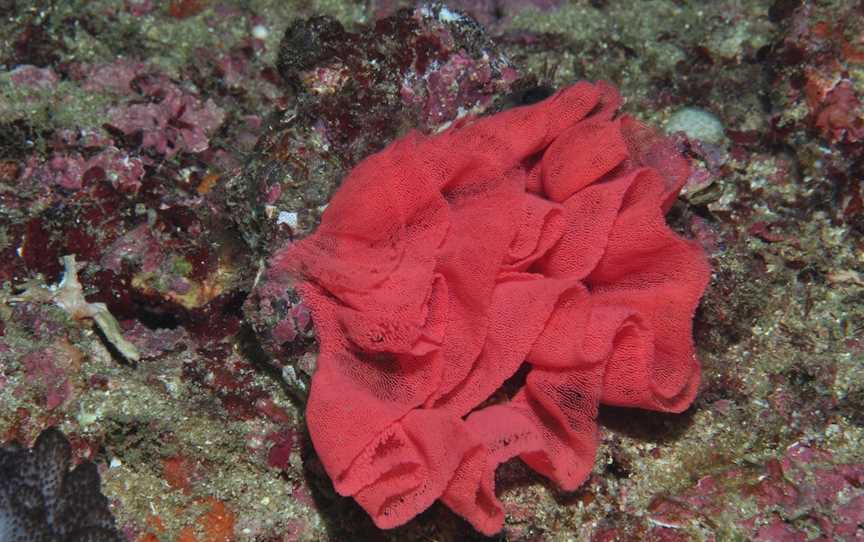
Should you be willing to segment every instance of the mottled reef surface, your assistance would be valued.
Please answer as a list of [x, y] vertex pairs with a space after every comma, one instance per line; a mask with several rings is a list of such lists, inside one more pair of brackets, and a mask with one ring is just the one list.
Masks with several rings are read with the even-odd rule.
[[73, 464], [95, 462], [118, 527], [129, 541], [358, 540], [443, 541], [482, 540], [466, 523], [439, 505], [395, 531], [379, 531], [353, 501], [335, 495], [305, 433], [301, 410], [317, 349], [308, 311], [291, 287], [266, 274], [271, 251], [311, 231], [339, 180], [354, 164], [413, 127], [432, 134], [463, 115], [489, 113], [538, 99], [579, 79], [607, 79], [621, 88], [627, 111], [670, 132], [695, 163], [694, 173], [669, 217], [674, 229], [703, 243], [715, 271], [695, 321], [695, 337], [705, 375], [699, 397], [686, 414], [670, 415], [610, 408], [601, 411], [602, 443], [593, 473], [582, 489], [564, 494], [514, 460], [498, 470], [498, 488], [508, 516], [500, 540], [781, 540], [864, 540], [864, 5], [861, 1], [697, 0], [458, 0], [445, 7], [392, 1], [175, 0], [0, 1], [0, 442], [30, 446], [45, 427], [57, 426], [69, 437]]

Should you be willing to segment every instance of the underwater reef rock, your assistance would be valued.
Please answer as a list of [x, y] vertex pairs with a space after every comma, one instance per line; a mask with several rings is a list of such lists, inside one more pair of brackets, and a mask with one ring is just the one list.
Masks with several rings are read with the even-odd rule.
[[[692, 159], [691, 176], [666, 218], [671, 229], [701, 243], [714, 272], [693, 324], [702, 382], [695, 402], [683, 415], [600, 405], [597, 455], [589, 479], [574, 492], [562, 491], [518, 459], [502, 464], [495, 473], [495, 494], [504, 507], [503, 541], [855, 539], [864, 536], [860, 474], [864, 441], [864, 203], [864, 54], [862, 0], [741, 0], [613, 2], [606, 0], [451, 0], [424, 13], [413, 0], [170, 0], [32, 2], [0, 0], [0, 372], [0, 441], [31, 444], [45, 427], [60, 426], [72, 443], [73, 462], [98, 457], [104, 494], [124, 538], [138, 542], [205, 540], [217, 530], [222, 540], [308, 542], [354, 540], [414, 542], [488, 540], [440, 501], [402, 527], [382, 532], [353, 498], [339, 497], [306, 432], [302, 401], [291, 401], [281, 379], [306, 392], [319, 350], [308, 306], [290, 282], [277, 282], [265, 258], [288, 239], [302, 242], [347, 170], [413, 128], [434, 135], [466, 115], [493, 114], [505, 104], [531, 104], [578, 80], [608, 80], [621, 90], [627, 113], [670, 131], [672, 140]], [[49, 299], [29, 296], [59, 284], [65, 256], [74, 254], [86, 303], [104, 303], [142, 357], [130, 364], [86, 321], [77, 321]], [[677, 112], [694, 108], [717, 117], [725, 138], [712, 139], [669, 121]], [[775, 468], [800, 446], [832, 454], [796, 482], [798, 466]], [[318, 42], [335, 56], [316, 56], [300, 37], [340, 28], [347, 40]], [[282, 168], [301, 173], [262, 199], [269, 170], [278, 179]], [[520, 372], [489, 405], [523, 384]], [[260, 242], [250, 251], [234, 223]], [[262, 176], [237, 177], [246, 163]], [[455, 11], [463, 10], [486, 27], [485, 32]], [[841, 472], [845, 482], [817, 471]]]
[[[283, 245], [286, 238], [299, 239], [311, 233], [342, 177], [360, 160], [377, 151], [411, 128], [431, 134], [464, 116], [494, 109], [521, 84], [513, 65], [472, 18], [437, 2], [399, 10], [393, 15], [349, 33], [337, 20], [322, 16], [294, 21], [287, 29], [281, 43], [277, 66], [285, 85], [295, 93], [291, 108], [271, 115], [251, 159], [240, 174], [230, 179], [226, 188], [228, 204], [247, 243], [266, 257]], [[308, 379], [314, 368], [314, 344], [308, 312], [301, 304], [292, 284], [265, 272], [246, 302], [244, 311], [264, 350], [298, 397], [308, 393]]]
[[515, 68], [476, 22], [466, 15], [435, 3], [403, 10], [351, 33], [334, 19], [324, 16], [296, 20], [287, 28], [280, 47], [277, 68], [282, 80], [295, 96], [290, 107], [271, 116], [265, 126], [253, 156], [240, 175], [228, 181], [228, 201], [236, 212], [234, 218], [250, 246], [268, 255], [288, 236], [304, 236], [314, 228], [320, 213], [341, 178], [352, 166], [411, 128], [430, 133], [467, 114], [482, 112], [507, 91], [518, 77]]

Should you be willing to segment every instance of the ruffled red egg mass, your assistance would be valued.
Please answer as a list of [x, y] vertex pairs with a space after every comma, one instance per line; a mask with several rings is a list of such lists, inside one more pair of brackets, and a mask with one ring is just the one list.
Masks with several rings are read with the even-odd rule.
[[[312, 235], [276, 254], [273, 267], [299, 276], [301, 293], [311, 308], [321, 347], [307, 408], [307, 422], [316, 451], [340, 495], [352, 495], [382, 529], [406, 523], [439, 499], [486, 535], [501, 530], [504, 511], [494, 492], [495, 467], [515, 456], [568, 491], [581, 485], [593, 466], [597, 441], [596, 417], [599, 403], [671, 412], [683, 411], [692, 402], [699, 382], [699, 366], [692, 343], [692, 318], [711, 271], [699, 246], [672, 233], [663, 218], [689, 174], [689, 165], [669, 141], [630, 117], [616, 115], [621, 97], [606, 83], [578, 83], [537, 104], [462, 122], [435, 136], [412, 133], [363, 161], [347, 176]], [[515, 392], [504, 393], [501, 386], [525, 364], [526, 376]]]

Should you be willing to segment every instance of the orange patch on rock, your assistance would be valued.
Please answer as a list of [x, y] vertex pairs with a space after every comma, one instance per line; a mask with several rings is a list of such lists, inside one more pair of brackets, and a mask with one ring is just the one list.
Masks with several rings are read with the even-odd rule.
[[[234, 535], [235, 517], [234, 513], [226, 507], [224, 503], [213, 498], [209, 498], [202, 502], [209, 504], [209, 510], [198, 516], [195, 527], [191, 526], [184, 527], [179, 533], [178, 542], [233, 542], [235, 539]], [[196, 532], [201, 533], [200, 537]]]
[[189, 494], [191, 488], [189, 466], [186, 460], [178, 456], [163, 459], [163, 477], [173, 489], [179, 489], [185, 494]]
[[220, 179], [220, 175], [213, 173], [206, 175], [196, 188], [198, 195], [204, 195], [208, 193], [213, 189]]
[[159, 517], [154, 515], [150, 515], [147, 519], [146, 523], [149, 529], [158, 533], [165, 533], [165, 527], [163, 521]]
[[233, 512], [225, 506], [223, 502], [214, 500], [210, 511], [199, 517], [198, 521], [204, 530], [205, 536], [202, 542], [229, 542], [234, 540], [234, 530], [235, 516]]
[[172, 0], [168, 8], [168, 14], [172, 17], [181, 19], [193, 16], [203, 11], [206, 6], [206, 2], [202, 0]]

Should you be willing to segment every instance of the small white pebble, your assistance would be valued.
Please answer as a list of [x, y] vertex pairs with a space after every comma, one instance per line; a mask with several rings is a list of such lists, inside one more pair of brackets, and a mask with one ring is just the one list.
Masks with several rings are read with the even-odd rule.
[[696, 107], [684, 107], [673, 114], [666, 124], [665, 129], [667, 133], [672, 133], [681, 131], [687, 134], [691, 138], [711, 143], [717, 144], [722, 143], [725, 138], [725, 134], [723, 125], [719, 118], [707, 111]]
[[298, 214], [294, 212], [281, 211], [277, 218], [277, 225], [286, 224], [291, 228], [294, 229], [298, 226], [299, 222], [298, 218]]
[[452, 11], [443, 5], [439, 13], [439, 20], [442, 22], [457, 22], [463, 19], [459, 13]]
[[112, 458], [109, 464], [109, 468], [113, 469], [122, 466], [122, 462], [118, 458], [114, 457], [116, 458]]
[[252, 28], [252, 34], [254, 38], [263, 40], [267, 38], [269, 34], [269, 30], [263, 25], [257, 25]]

